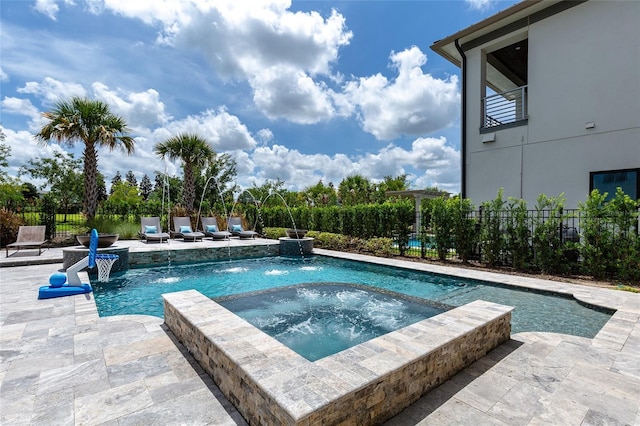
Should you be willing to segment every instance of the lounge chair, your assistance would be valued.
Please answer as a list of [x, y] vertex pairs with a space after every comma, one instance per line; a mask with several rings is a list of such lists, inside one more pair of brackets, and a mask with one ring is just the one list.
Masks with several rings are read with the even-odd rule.
[[22, 248], [38, 248], [38, 255], [40, 255], [42, 247], [47, 241], [45, 238], [46, 226], [20, 226], [19, 228], [16, 242], [8, 244], [6, 247], [6, 257], [9, 257], [9, 248], [16, 248], [16, 253]]
[[174, 229], [171, 233], [172, 238], [181, 238], [185, 241], [191, 241], [195, 242], [199, 239], [201, 240], [205, 235], [201, 232], [194, 232], [191, 225], [191, 219], [188, 217], [173, 217]]
[[245, 230], [242, 225], [241, 217], [229, 217], [227, 222], [228, 230], [232, 235], [237, 236], [241, 239], [250, 239], [261, 235], [257, 232], [252, 230]]
[[201, 217], [202, 231], [206, 237], [210, 237], [214, 240], [227, 240], [232, 234], [227, 231], [220, 231], [219, 228], [216, 217]]
[[139, 234], [140, 238], [144, 240], [148, 243], [154, 241], [162, 243], [163, 241], [167, 241], [171, 236], [167, 233], [163, 232], [160, 223], [159, 217], [141, 217], [141, 230]]

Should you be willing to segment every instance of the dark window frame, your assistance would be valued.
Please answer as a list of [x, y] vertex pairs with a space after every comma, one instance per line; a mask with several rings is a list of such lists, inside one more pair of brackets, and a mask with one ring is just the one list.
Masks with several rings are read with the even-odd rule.
[[[590, 172], [589, 175], [589, 194], [594, 190], [594, 178], [596, 175], [611, 174], [624, 173], [635, 172], [636, 174], [635, 190], [636, 192], [635, 200], [640, 199], [640, 168], [630, 168], [626, 169], [622, 169], [606, 170]], [[609, 194], [610, 197], [616, 194]]]

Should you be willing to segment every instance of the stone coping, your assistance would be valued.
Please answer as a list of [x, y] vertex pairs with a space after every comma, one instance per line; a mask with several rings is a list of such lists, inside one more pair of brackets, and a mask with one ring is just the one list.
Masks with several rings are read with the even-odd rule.
[[165, 323], [189, 351], [250, 424], [271, 425], [328, 424], [377, 424], [400, 412], [423, 395], [510, 338], [511, 307], [483, 301], [476, 301], [411, 325], [314, 362], [307, 360], [273, 338], [195, 290], [164, 294]]

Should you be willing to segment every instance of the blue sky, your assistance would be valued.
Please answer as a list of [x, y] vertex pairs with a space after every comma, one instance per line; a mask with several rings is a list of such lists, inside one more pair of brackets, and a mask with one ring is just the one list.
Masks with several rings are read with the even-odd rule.
[[139, 180], [146, 172], [152, 179], [157, 171], [181, 175], [180, 165], [162, 161], [153, 152], [153, 145], [181, 132], [196, 132], [207, 139], [218, 153], [229, 153], [238, 161], [238, 183], [244, 188], [281, 178], [290, 190], [300, 190], [320, 181], [338, 183], [347, 175], [360, 174], [374, 181], [407, 173], [412, 190], [435, 186], [454, 193], [460, 189], [460, 70], [430, 50], [430, 44], [514, 4], [511, 0], [383, 1], [354, 0], [350, 1], [124, 0], [2, 0], [1, 5], [0, 119], [7, 142], [12, 149], [9, 172], [14, 175], [31, 158], [52, 156], [52, 150], [66, 150], [80, 156], [82, 147], [37, 146], [32, 137], [43, 124], [41, 115], [64, 97], [85, 96], [107, 102], [115, 113], [125, 118], [136, 140], [136, 151], [130, 158], [117, 151], [99, 150], [99, 168], [109, 182], [115, 172], [132, 170]]

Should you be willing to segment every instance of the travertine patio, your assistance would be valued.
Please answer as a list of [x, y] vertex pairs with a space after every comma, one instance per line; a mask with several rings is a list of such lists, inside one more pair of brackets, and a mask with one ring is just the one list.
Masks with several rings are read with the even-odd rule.
[[[49, 275], [62, 267], [61, 249], [48, 249], [40, 256], [28, 250], [7, 259], [0, 259], [0, 424], [246, 424], [239, 413], [167, 329], [160, 318], [143, 316], [99, 317], [92, 297], [78, 296], [37, 301], [37, 287], [47, 284]], [[640, 424], [640, 294], [463, 269], [316, 250], [320, 254], [338, 256], [573, 294], [586, 302], [617, 309], [616, 313], [594, 339], [545, 333], [519, 333], [386, 423], [390, 425], [442, 424]], [[187, 248], [221, 246], [221, 242], [183, 243], [148, 245], [138, 241], [123, 241], [134, 251], [180, 250]], [[33, 262], [51, 261], [53, 263], [8, 267], [4, 265]], [[235, 242], [230, 244], [253, 244], [262, 242]]]

